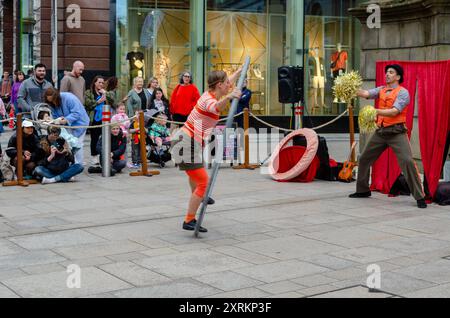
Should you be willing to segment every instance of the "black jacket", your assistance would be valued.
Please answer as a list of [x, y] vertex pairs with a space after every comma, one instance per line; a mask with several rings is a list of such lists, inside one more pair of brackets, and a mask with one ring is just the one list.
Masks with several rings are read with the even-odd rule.
[[51, 147], [52, 145], [47, 138], [47, 136], [43, 136], [40, 141], [40, 145], [42, 150], [43, 156], [42, 160], [38, 164], [39, 166], [43, 166], [50, 170], [54, 174], [58, 175], [62, 173], [68, 169], [70, 165], [74, 163], [74, 157], [71, 151], [67, 142], [64, 138], [60, 137], [58, 138], [57, 142], [59, 145], [60, 150], [64, 150], [64, 154], [56, 154], [54, 158], [49, 162], [48, 158], [51, 154]]
[[[37, 135], [33, 133], [33, 134], [28, 136], [22, 133], [23, 139], [23, 152], [28, 150], [31, 154], [31, 161], [36, 162], [40, 160], [43, 156], [42, 149], [40, 146], [39, 139]], [[8, 146], [6, 150], [6, 153], [11, 160], [15, 159], [17, 156], [17, 137], [16, 133], [12, 135], [8, 143]]]
[[[127, 138], [123, 136], [122, 130], [120, 130], [119, 135], [115, 136], [111, 134], [111, 151], [113, 154], [113, 161], [122, 160], [122, 156], [125, 154], [127, 142]], [[97, 152], [101, 154], [102, 152], [102, 137], [101, 135], [97, 144], [96, 148]]]

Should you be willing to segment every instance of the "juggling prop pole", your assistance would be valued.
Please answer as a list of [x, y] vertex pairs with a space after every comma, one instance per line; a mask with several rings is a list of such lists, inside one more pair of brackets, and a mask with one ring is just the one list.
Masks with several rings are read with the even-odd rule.
[[[199, 236], [199, 230], [202, 224], [206, 211], [208, 199], [211, 196], [213, 188], [215, 184], [220, 166], [220, 161], [215, 159], [212, 170], [213, 169], [206, 193], [203, 199], [199, 216], [194, 233], [195, 238]], [[232, 101], [230, 110], [227, 118], [225, 132], [228, 128], [232, 128], [234, 120], [234, 116], [236, 113], [239, 100], [236, 98]], [[239, 79], [237, 84], [237, 88], [242, 89], [250, 64], [250, 56], [247, 56]], [[224, 134], [224, 138], [226, 138], [226, 134]]]

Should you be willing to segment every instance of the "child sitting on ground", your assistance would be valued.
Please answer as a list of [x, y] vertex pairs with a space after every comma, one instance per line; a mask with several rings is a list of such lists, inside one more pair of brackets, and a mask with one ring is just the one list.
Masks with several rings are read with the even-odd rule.
[[111, 121], [114, 122], [118, 122], [122, 131], [123, 136], [126, 137], [128, 136], [128, 130], [130, 126], [130, 123], [129, 118], [126, 113], [126, 108], [125, 104], [121, 102], [122, 103], [119, 103], [116, 109], [117, 113], [112, 117]]
[[[72, 153], [73, 155], [78, 149], [79, 151], [79, 142], [78, 138], [77, 138], [68, 132], [66, 128], [61, 128], [60, 136], [66, 140], [69, 146]], [[38, 120], [44, 123], [51, 124], [59, 125], [59, 124], [58, 120], [53, 120], [51, 117], [49, 112], [45, 111], [40, 111], [38, 115]]]
[[[127, 140], [122, 131], [120, 127], [120, 123], [112, 121], [111, 130], [111, 150], [110, 156], [111, 162], [111, 175], [114, 175], [116, 172], [119, 173], [125, 168], [126, 164], [125, 154], [127, 142]], [[100, 164], [103, 165], [102, 150], [102, 135], [97, 144], [96, 149], [100, 156]]]
[[164, 142], [170, 142], [170, 132], [168, 128], [167, 127], [167, 117], [164, 113], [159, 113], [156, 118], [156, 119], [149, 129], [149, 134], [150, 138], [156, 145], [156, 149], [158, 153], [159, 153], [163, 152], [161, 148]]

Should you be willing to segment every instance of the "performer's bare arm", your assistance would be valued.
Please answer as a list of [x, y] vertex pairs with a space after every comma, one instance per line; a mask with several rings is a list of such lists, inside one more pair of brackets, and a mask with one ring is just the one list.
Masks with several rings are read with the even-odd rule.
[[241, 95], [242, 97], [242, 92], [238, 88], [234, 88], [230, 93], [217, 102], [216, 107], [220, 112], [224, 110], [228, 104], [228, 102], [236, 98], [240, 99]]
[[370, 96], [369, 91], [365, 90], [358, 90], [357, 92], [357, 96], [360, 97], [368, 99]]

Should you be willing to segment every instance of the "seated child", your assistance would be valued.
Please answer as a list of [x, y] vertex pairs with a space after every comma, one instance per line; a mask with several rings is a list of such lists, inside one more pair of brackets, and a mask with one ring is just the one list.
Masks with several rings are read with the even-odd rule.
[[[111, 153], [110, 153], [112, 173], [111, 175], [115, 174], [116, 172], [120, 173], [124, 169], [126, 165], [125, 150], [126, 152], [127, 139], [124, 135], [120, 127], [120, 123], [114, 121], [111, 127]], [[97, 152], [100, 154], [100, 164], [103, 165], [102, 150], [102, 137], [100, 137], [96, 147]]]
[[[76, 151], [79, 150], [79, 142], [78, 138], [77, 138], [68, 132], [66, 128], [61, 128], [61, 131], [60, 136], [66, 140], [71, 150], [72, 154], [75, 154]], [[38, 120], [44, 123], [53, 124], [57, 125], [58, 123], [59, 125], [58, 120], [53, 120], [51, 117], [49, 112], [45, 111], [40, 111], [38, 116]]]
[[157, 146], [157, 152], [159, 153], [162, 151], [161, 148], [164, 142], [170, 142], [170, 132], [168, 128], [167, 127], [167, 117], [164, 113], [159, 113], [156, 118], [156, 119], [149, 129], [149, 134], [150, 138]]
[[118, 122], [122, 131], [123, 136], [127, 138], [128, 132], [128, 130], [130, 126], [130, 122], [128, 117], [126, 113], [126, 107], [124, 103], [119, 103], [116, 109], [117, 113], [112, 117], [111, 121], [114, 122]]

